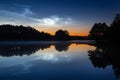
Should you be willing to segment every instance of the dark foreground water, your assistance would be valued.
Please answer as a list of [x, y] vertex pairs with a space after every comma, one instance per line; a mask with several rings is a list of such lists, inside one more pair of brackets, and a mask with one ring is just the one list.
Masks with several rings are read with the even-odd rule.
[[120, 71], [120, 67], [117, 67], [119, 66], [113, 64], [113, 62], [112, 62], [107, 59], [105, 61], [104, 56], [104, 52], [100, 47], [100, 49], [92, 45], [85, 44], [79, 43], [61, 42], [48, 42], [44, 43], [40, 42], [41, 43], [6, 43], [8, 44], [1, 43], [0, 46], [0, 80], [119, 80]]

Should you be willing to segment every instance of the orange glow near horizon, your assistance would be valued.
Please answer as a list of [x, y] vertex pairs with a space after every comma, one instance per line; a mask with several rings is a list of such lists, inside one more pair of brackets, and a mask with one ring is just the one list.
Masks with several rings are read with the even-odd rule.
[[[61, 30], [67, 30], [71, 36], [87, 36], [89, 31], [89, 28], [79, 28], [77, 27], [73, 28], [69, 28], [67, 27]], [[48, 28], [44, 27], [46, 28], [42, 27], [36, 27], [37, 30], [41, 32], [42, 31], [49, 33], [52, 35], [55, 35], [55, 32], [60, 29], [62, 28], [54, 28], [56, 27], [52, 28], [50, 28], [46, 27]]]
[[68, 47], [73, 51], [70, 52], [74, 51], [74, 52], [78, 50], [83, 51], [92, 50], [96, 48], [93, 46], [88, 45], [84, 44], [72, 44]]

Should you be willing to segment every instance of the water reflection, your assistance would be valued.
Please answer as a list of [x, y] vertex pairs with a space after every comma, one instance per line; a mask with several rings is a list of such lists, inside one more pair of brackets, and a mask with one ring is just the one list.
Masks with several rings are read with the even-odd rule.
[[[110, 66], [107, 67], [103, 70], [94, 68], [90, 61], [88, 54], [88, 50], [93, 50], [93, 51], [98, 48], [90, 44], [85, 42], [85, 44], [84, 44], [80, 42], [37, 42], [33, 43], [29, 42], [31, 43], [14, 43], [16, 44], [10, 43], [4, 44], [0, 44], [0, 80], [112, 80], [116, 79], [112, 71], [112, 67]], [[104, 51], [101, 48], [100, 47], [100, 52]], [[90, 55], [92, 54], [92, 51], [89, 51]], [[108, 66], [110, 64], [109, 62]]]
[[63, 51], [67, 51], [68, 50], [70, 45], [72, 44], [70, 43], [58, 43], [54, 45], [56, 50], [60, 52]]
[[[102, 46], [98, 46], [96, 47], [88, 43], [83, 44], [83, 42], [48, 42], [42, 43], [44, 42], [37, 42], [33, 43], [29, 42], [31, 43], [14, 43], [16, 44], [10, 43], [4, 44], [0, 44], [0, 80], [46, 80], [82, 80], [80, 79], [87, 80], [112, 80], [116, 79], [115, 75], [113, 73], [112, 67], [113, 68], [117, 77], [119, 76], [120, 69], [119, 64], [119, 56], [118, 51], [119, 53], [119, 48], [115, 47], [113, 48], [109, 46], [110, 47]], [[92, 66], [94, 65], [95, 67], [102, 68], [104, 69], [97, 69]], [[115, 53], [115, 55], [111, 54], [114, 53]], [[108, 66], [108, 65], [112, 65], [113, 66]], [[89, 51], [89, 55], [88, 57], [88, 53]], [[91, 64], [92, 61], [93, 64]]]
[[30, 55], [34, 53], [39, 50], [43, 50], [50, 47], [52, 45], [46, 44], [35, 45], [33, 44], [15, 44], [13, 45], [0, 45], [0, 56], [6, 56], [4, 57], [15, 56], [13, 55], [17, 56]]
[[0, 44], [0, 56], [8, 57], [11, 56], [17, 56], [30, 55], [38, 51], [39, 50], [43, 50], [49, 48], [53, 45], [57, 51], [61, 52], [62, 51], [67, 51], [68, 50], [70, 45], [73, 44], [82, 44], [84, 43], [76, 42], [38, 42], [36, 43], [11, 43], [13, 44], [10, 43]]
[[107, 66], [112, 65], [112, 67], [117, 78], [119, 78], [120, 76], [120, 47], [114, 46], [116, 45], [112, 46], [114, 45], [110, 46], [112, 45], [106, 46], [105, 45], [103, 46], [98, 45], [95, 50], [91, 50], [87, 51], [89, 52], [89, 58], [94, 66], [94, 67], [101, 68], [105, 69]]

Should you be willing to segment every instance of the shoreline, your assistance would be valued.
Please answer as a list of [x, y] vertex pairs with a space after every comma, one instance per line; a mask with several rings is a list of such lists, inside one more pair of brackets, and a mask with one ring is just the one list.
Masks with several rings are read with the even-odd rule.
[[59, 43], [57, 44], [62, 43], [70, 43], [83, 44], [95, 44], [96, 43], [95, 40], [73, 40], [69, 41], [0, 41], [0, 45], [4, 44], [2, 45], [7, 44], [12, 44], [10, 45], [15, 44], [39, 44], [37, 45], [42, 44], [55, 44]]

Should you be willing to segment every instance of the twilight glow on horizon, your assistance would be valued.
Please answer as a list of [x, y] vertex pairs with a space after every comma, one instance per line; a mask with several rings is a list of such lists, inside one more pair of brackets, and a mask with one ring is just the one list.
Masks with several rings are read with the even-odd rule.
[[72, 35], [77, 35], [84, 36], [88, 35], [89, 31], [95, 22], [106, 22], [109, 26], [114, 17], [117, 13], [120, 13], [120, 1], [118, 0], [0, 0], [0, 24], [9, 24], [20, 25], [31, 26], [35, 28], [40, 31], [42, 31], [50, 33], [54, 35], [55, 31], [59, 29], [68, 30], [71, 36]]

